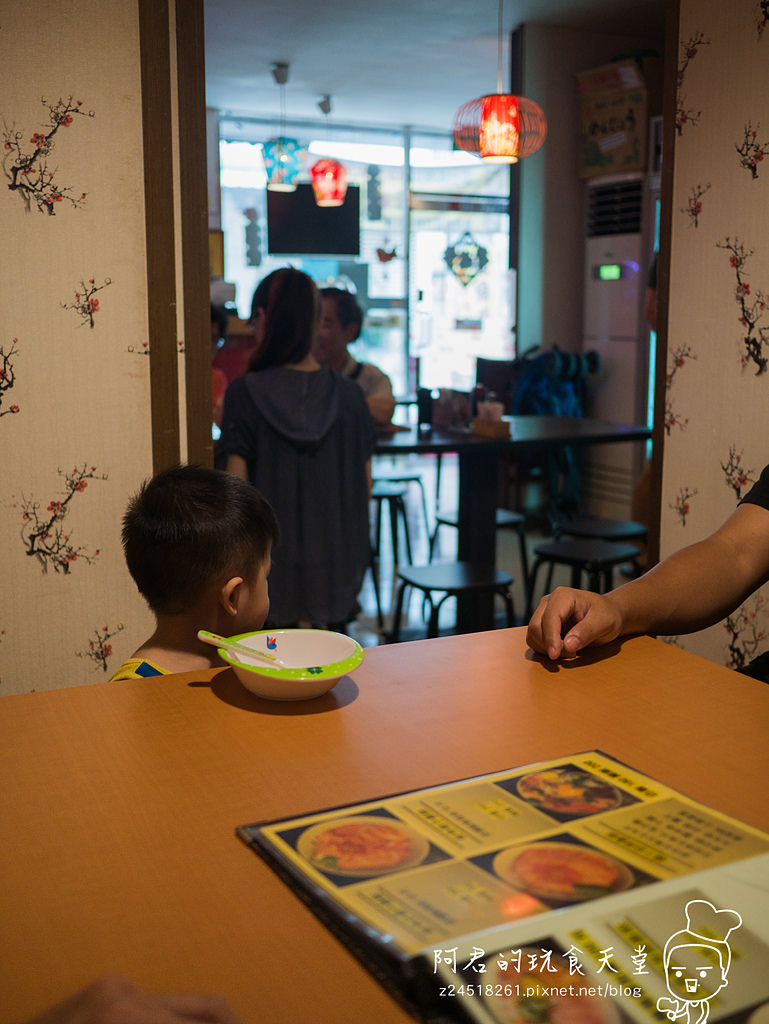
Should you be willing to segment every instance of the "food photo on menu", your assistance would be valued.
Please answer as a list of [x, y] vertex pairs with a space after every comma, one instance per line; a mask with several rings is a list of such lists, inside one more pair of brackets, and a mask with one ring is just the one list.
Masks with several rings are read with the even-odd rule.
[[[237, 834], [307, 900], [318, 915], [408, 1007], [425, 1018], [530, 1024], [609, 1024], [622, 1020], [707, 1024], [689, 1015], [688, 1005], [661, 1012], [656, 1001], [673, 997], [664, 984], [662, 932], [680, 911], [681, 892], [695, 890], [691, 879], [705, 879], [718, 896], [764, 906], [764, 917], [754, 933], [746, 927], [738, 938], [744, 948], [739, 970], [753, 976], [759, 957], [768, 985], [741, 988], [753, 1011], [769, 998], [769, 892], [769, 836], [689, 799], [600, 752], [592, 751], [540, 764], [290, 819], [240, 827]], [[731, 1021], [739, 1000], [714, 994], [709, 1019]], [[761, 899], [747, 899], [743, 874], [764, 879]], [[566, 985], [567, 973], [586, 978], [585, 983]], [[652, 976], [633, 974], [642, 961]], [[543, 971], [552, 984], [536, 981]]]

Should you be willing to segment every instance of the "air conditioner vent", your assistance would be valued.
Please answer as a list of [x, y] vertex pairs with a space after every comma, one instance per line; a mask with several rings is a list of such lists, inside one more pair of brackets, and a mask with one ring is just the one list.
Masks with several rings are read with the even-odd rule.
[[641, 179], [591, 187], [588, 191], [588, 213], [587, 236], [592, 237], [641, 233], [643, 187]]

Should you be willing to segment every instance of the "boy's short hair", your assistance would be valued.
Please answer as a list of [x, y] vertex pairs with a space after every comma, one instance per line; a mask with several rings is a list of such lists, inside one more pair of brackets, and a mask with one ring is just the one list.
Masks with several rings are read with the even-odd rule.
[[193, 465], [180, 465], [162, 472], [145, 482], [129, 503], [123, 519], [122, 539], [128, 570], [154, 613], [177, 614], [196, 603], [210, 586], [237, 575], [252, 580], [267, 557], [272, 543], [279, 541], [279, 526], [271, 505], [251, 484], [229, 473]]

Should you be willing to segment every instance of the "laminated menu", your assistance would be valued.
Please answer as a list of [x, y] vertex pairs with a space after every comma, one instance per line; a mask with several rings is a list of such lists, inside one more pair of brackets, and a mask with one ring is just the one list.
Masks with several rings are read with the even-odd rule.
[[239, 836], [264, 858], [416, 1016], [429, 1021], [462, 1021], [504, 1024], [610, 1024], [676, 1021], [687, 1024], [725, 1021], [769, 1024], [769, 836], [690, 799], [596, 750], [525, 767], [284, 820], [252, 824], [238, 829]]

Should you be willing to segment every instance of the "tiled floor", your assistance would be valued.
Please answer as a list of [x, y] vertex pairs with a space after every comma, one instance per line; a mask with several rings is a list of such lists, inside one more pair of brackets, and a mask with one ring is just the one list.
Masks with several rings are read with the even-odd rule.
[[[520, 624], [525, 619], [525, 599], [517, 535], [508, 529], [497, 532], [497, 567], [513, 576], [513, 591], [516, 619]], [[387, 459], [376, 462], [375, 472], [392, 468], [409, 471], [417, 470], [422, 478], [427, 500], [430, 532], [434, 527], [434, 512], [436, 504], [436, 459], [432, 456], [415, 456], [398, 459], [396, 464]], [[346, 630], [366, 647], [385, 642], [377, 629], [376, 606], [371, 574], [367, 573], [359, 600], [363, 609], [356, 622], [350, 624]], [[394, 566], [388, 516], [383, 519], [379, 564], [380, 594], [386, 630], [390, 628], [394, 591]], [[429, 537], [426, 529], [418, 485], [411, 484], [406, 497], [413, 559], [414, 564], [425, 564], [428, 560]], [[421, 593], [411, 594], [401, 622], [401, 640], [419, 639], [427, 635]], [[440, 494], [440, 509], [455, 509], [457, 500], [457, 456], [442, 456]], [[456, 559], [456, 530], [444, 527], [439, 532], [434, 560], [452, 561]], [[455, 619], [455, 602], [448, 600], [441, 610], [440, 631], [452, 632]], [[542, 538], [542, 533], [533, 533], [528, 539], [529, 548]], [[501, 600], [498, 605], [500, 625], [505, 625]], [[405, 559], [405, 546], [400, 540], [400, 558]], [[558, 577], [555, 583], [567, 581]]]

